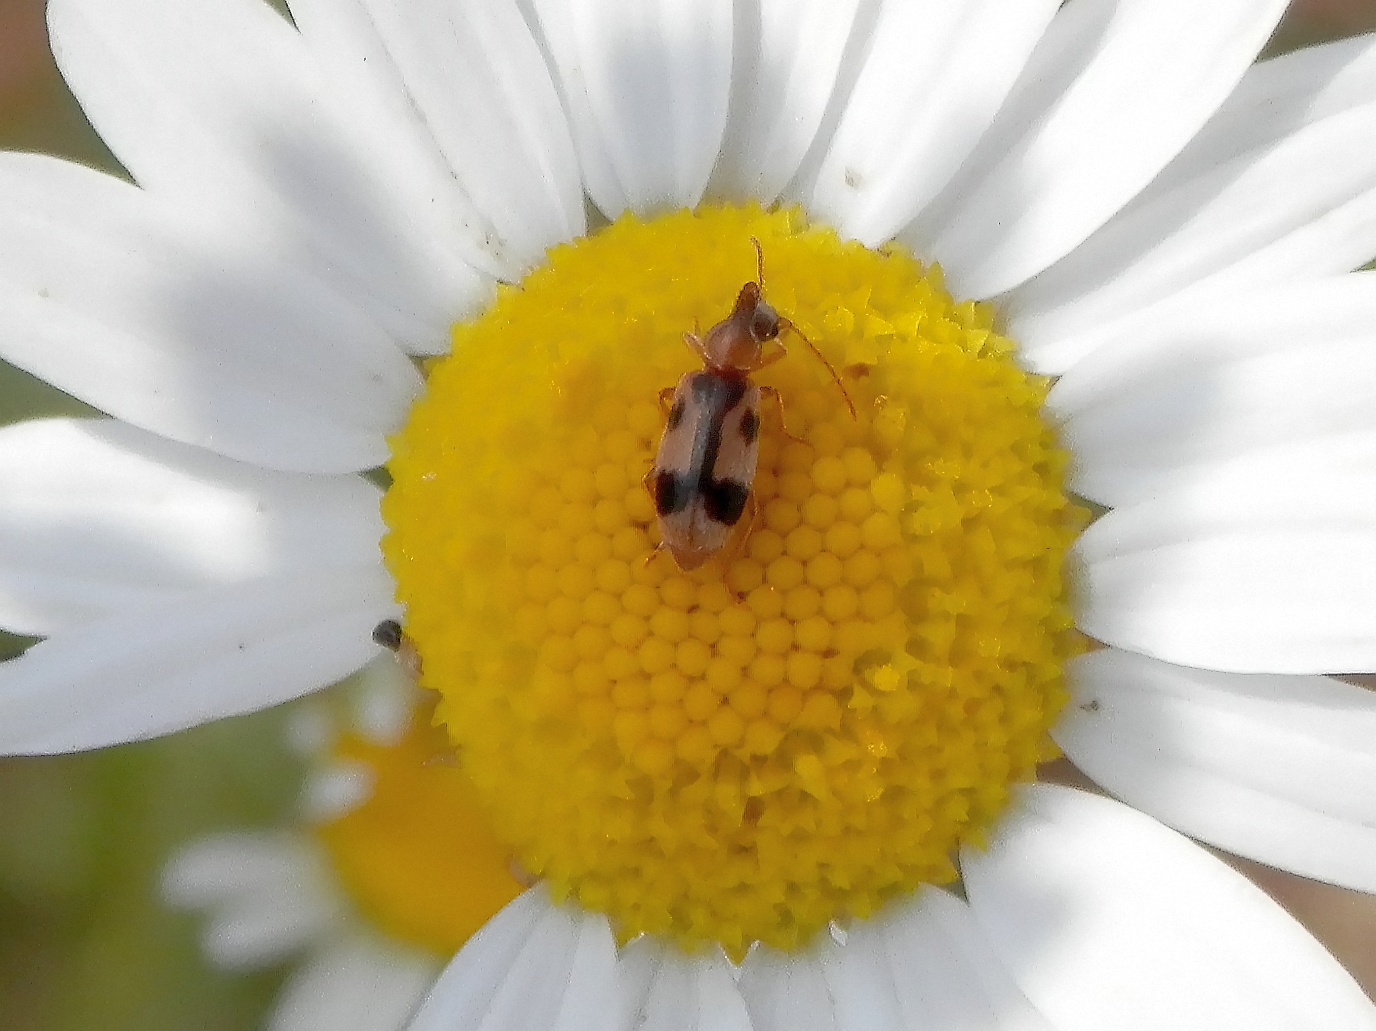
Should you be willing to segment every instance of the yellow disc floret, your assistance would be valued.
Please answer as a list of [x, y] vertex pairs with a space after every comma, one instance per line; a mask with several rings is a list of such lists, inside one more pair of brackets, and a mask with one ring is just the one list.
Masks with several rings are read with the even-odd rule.
[[[1076, 647], [1062, 576], [1063, 553], [1084, 520], [1061, 491], [1065, 457], [1039, 415], [1046, 383], [1019, 370], [988, 306], [950, 299], [939, 274], [897, 249], [871, 252], [789, 212], [746, 207], [683, 212], [646, 223], [626, 216], [595, 236], [561, 248], [476, 322], [455, 328], [453, 355], [434, 364], [427, 391], [394, 443], [384, 548], [443, 720], [502, 840], [554, 893], [610, 915], [620, 935], [666, 933], [689, 945], [715, 940], [738, 957], [753, 940], [790, 948], [836, 917], [866, 914], [895, 893], [954, 878], [951, 850], [982, 835], [1017, 781], [1053, 752], [1046, 733], [1065, 696], [1061, 665]], [[681, 335], [719, 321], [755, 268], [752, 235], [763, 244], [766, 299], [829, 358], [859, 411], [853, 418], [827, 368], [802, 346], [757, 377], [780, 392], [784, 415], [764, 409], [753, 515], [719, 556], [687, 575], [660, 551], [654, 507], [644, 485], [665, 420], [657, 395], [698, 364]]]

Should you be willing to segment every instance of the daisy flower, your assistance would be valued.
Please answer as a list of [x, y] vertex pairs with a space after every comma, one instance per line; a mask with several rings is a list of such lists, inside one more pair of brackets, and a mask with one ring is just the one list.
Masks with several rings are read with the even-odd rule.
[[[1376, 1011], [1342, 969], [1276, 905], [1186, 837], [1347, 888], [1373, 890], [1373, 695], [1327, 675], [1376, 668], [1371, 591], [1371, 275], [1355, 272], [1376, 250], [1376, 41], [1358, 38], [1253, 64], [1285, 8], [1282, 0], [926, 0], [454, 0], [294, 0], [289, 21], [256, 0], [51, 0], [49, 26], [62, 73], [132, 182], [32, 154], [0, 161], [0, 355], [110, 414], [4, 430], [0, 622], [45, 640], [0, 670], [0, 745], [15, 753], [100, 747], [291, 699], [343, 677], [375, 656], [372, 627], [399, 618], [490, 831], [536, 885], [501, 910], [456, 955], [417, 1014], [414, 1028], [892, 1028], [970, 1024], [1019, 1028], [1376, 1026]], [[680, 338], [710, 328], [757, 288], [784, 319], [789, 358], [759, 372], [772, 403], [692, 438], [728, 463], [682, 488], [732, 540], [692, 571], [658, 549], [676, 493], [645, 475], [682, 473], [692, 460], [657, 447], [667, 419], [656, 396], [702, 364]], [[1029, 780], [1058, 746], [1117, 800]]]
[[[396, 1031], [404, 1027], [449, 957], [492, 913], [521, 892], [461, 776], [440, 732], [428, 725], [431, 706], [419, 704], [416, 688], [389, 659], [372, 663], [346, 682], [344, 698], [336, 692], [298, 707], [288, 718], [289, 742], [308, 764], [296, 823], [276, 830], [230, 830], [201, 837], [177, 851], [163, 873], [163, 894], [169, 905], [204, 912], [203, 947], [208, 960], [225, 970], [250, 970], [289, 962], [295, 965], [265, 1023], [271, 1031]], [[416, 880], [431, 886], [422, 894], [413, 890]]]

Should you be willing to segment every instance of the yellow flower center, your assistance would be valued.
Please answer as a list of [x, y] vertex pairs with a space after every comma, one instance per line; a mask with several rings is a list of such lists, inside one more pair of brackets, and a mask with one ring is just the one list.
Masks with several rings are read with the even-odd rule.
[[452, 748], [442, 734], [423, 724], [413, 728], [397, 745], [381, 745], [350, 735], [336, 746], [335, 757], [364, 765], [371, 775], [371, 791], [364, 803], [315, 829], [353, 903], [378, 927], [397, 939], [418, 945], [446, 958], [456, 952], [486, 921], [523, 889], [511, 872], [510, 853], [495, 837], [471, 785], [452, 761]]
[[[452, 355], [432, 365], [427, 391], [394, 441], [384, 549], [441, 718], [501, 840], [556, 894], [608, 914], [623, 940], [644, 932], [670, 935], [688, 947], [715, 941], [737, 957], [754, 941], [794, 947], [835, 917], [865, 915], [894, 894], [955, 877], [952, 849], [981, 835], [1006, 802], [1009, 786], [1054, 753], [1046, 732], [1065, 697], [1061, 665], [1077, 648], [1062, 575], [1063, 556], [1084, 516], [1061, 492], [1065, 457], [1040, 415], [1046, 382], [1020, 371], [986, 304], [951, 301], [939, 275], [895, 247], [875, 253], [804, 222], [798, 212], [743, 207], [682, 212], [645, 222], [626, 216], [595, 236], [552, 250], [546, 263], [475, 322], [455, 327]], [[792, 354], [757, 375], [781, 395], [783, 415], [764, 405], [753, 516], [709, 563], [686, 574], [661, 550], [655, 508], [645, 485], [666, 420], [658, 395], [701, 364], [681, 338], [724, 319], [743, 283], [756, 278], [752, 235], [763, 244], [766, 299], [837, 367], [859, 414], [853, 417], [825, 365], [785, 331]]]

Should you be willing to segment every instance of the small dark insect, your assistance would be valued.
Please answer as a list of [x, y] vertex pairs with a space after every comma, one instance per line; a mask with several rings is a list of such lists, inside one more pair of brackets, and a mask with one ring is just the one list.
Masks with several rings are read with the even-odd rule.
[[[684, 375], [676, 387], [660, 392], [661, 405], [672, 398], [655, 461], [645, 481], [655, 505], [662, 542], [682, 570], [695, 569], [721, 550], [753, 501], [752, 490], [758, 458], [761, 396], [769, 396], [777, 406], [782, 421], [782, 401], [776, 389], [751, 382], [750, 375], [787, 355], [779, 336], [786, 329], [801, 338], [831, 372], [854, 418], [855, 408], [837, 372], [808, 338], [764, 300], [763, 254], [759, 241], [752, 237], [757, 259], [757, 279], [741, 287], [732, 312], [700, 338], [696, 333], [684, 333], [684, 340], [702, 362], [703, 369]], [[772, 342], [777, 346], [766, 354], [765, 345]]]
[[405, 635], [399, 622], [390, 619], [381, 621], [373, 630], [372, 637], [375, 643], [395, 653], [397, 661], [412, 680], [419, 681], [421, 670], [421, 659], [412, 641]]

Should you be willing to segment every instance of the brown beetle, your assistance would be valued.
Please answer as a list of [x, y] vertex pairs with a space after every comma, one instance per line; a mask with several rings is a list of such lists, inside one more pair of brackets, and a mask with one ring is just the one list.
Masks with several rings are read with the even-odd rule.
[[[646, 483], [656, 507], [662, 548], [667, 548], [680, 568], [686, 571], [698, 567], [723, 548], [751, 502], [758, 455], [761, 396], [770, 396], [778, 406], [782, 423], [782, 401], [774, 388], [753, 383], [749, 376], [783, 358], [787, 353], [778, 337], [783, 330], [792, 331], [808, 345], [832, 374], [854, 418], [855, 408], [834, 368], [807, 338], [763, 299], [763, 254], [759, 241], [752, 238], [757, 258], [757, 280], [742, 285], [731, 313], [702, 336], [686, 332], [683, 339], [703, 363], [703, 369], [685, 374], [675, 388], [661, 391], [661, 404], [671, 397], [665, 429]], [[765, 351], [771, 341], [777, 347]]]

